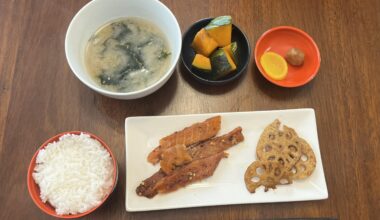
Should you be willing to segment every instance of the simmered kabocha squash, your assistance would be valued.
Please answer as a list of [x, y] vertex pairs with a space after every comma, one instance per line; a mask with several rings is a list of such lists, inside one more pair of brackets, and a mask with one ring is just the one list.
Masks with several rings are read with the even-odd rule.
[[217, 42], [219, 47], [223, 47], [229, 45], [231, 42], [232, 24], [232, 20], [231, 16], [221, 16], [214, 18], [205, 28], [205, 29], [210, 36]]
[[236, 42], [232, 42], [232, 43], [222, 48], [230, 55], [230, 56], [233, 60], [236, 65], [238, 65], [239, 61], [238, 56], [239, 58], [238, 51], [238, 47]]
[[213, 76], [211, 78], [218, 79], [230, 73], [235, 70], [236, 70], [236, 66], [234, 62], [230, 56], [224, 49], [221, 48], [217, 50], [211, 55], [211, 63]]
[[196, 52], [197, 53], [201, 54], [207, 57], [218, 47], [218, 43], [211, 37], [208, 34], [203, 27], [200, 31], [198, 31], [193, 40], [192, 45], [192, 46]]
[[192, 65], [194, 67], [203, 71], [209, 72], [210, 70], [211, 72], [211, 63], [209, 58], [204, 56], [200, 54], [196, 54], [193, 60]]

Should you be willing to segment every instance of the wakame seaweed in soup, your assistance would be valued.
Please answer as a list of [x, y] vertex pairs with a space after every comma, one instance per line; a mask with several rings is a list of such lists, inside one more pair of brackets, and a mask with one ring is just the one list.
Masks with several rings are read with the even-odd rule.
[[87, 70], [95, 81], [107, 90], [118, 92], [127, 92], [139, 90], [146, 88], [160, 79], [169, 67], [171, 53], [165, 36], [161, 30], [152, 23], [140, 18], [130, 17], [132, 18], [124, 18], [108, 23], [102, 27], [89, 39], [85, 53], [85, 62]]

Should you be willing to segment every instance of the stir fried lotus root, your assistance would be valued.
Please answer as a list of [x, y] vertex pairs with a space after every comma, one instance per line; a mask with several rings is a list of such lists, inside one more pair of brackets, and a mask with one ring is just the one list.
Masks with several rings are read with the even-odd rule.
[[[245, 180], [248, 191], [255, 192], [256, 188], [262, 185], [265, 186], [265, 192], [270, 188], [275, 189], [278, 184], [290, 184], [293, 180], [306, 178], [312, 174], [316, 166], [316, 159], [313, 151], [309, 144], [303, 139], [298, 136], [294, 129], [291, 128], [284, 125], [282, 130], [280, 130], [281, 122], [277, 119], [266, 127], [260, 137], [256, 150], [256, 154], [259, 160], [252, 163], [247, 169], [245, 176]], [[262, 175], [257, 171], [262, 170]]]
[[288, 184], [292, 183], [291, 172], [283, 169], [283, 165], [275, 161], [254, 161], [247, 169], [245, 173], [244, 180], [247, 188], [249, 192], [254, 193], [257, 188], [261, 186], [265, 186], [265, 193], [269, 188], [276, 189], [276, 185], [280, 184], [280, 183], [284, 184]]
[[312, 174], [315, 169], [316, 165], [316, 158], [314, 153], [312, 149], [308, 143], [303, 139], [299, 137], [299, 142], [301, 145], [301, 154], [302, 154], [300, 159], [291, 170], [293, 174], [293, 179], [304, 179], [308, 177]]
[[257, 157], [261, 160], [276, 161], [282, 164], [286, 169], [290, 170], [296, 163], [300, 159], [301, 155], [301, 151], [300, 150], [301, 146], [298, 140], [298, 136], [294, 130], [284, 125], [282, 130], [280, 130], [280, 126], [281, 122], [277, 119], [275, 121], [265, 128], [259, 140], [256, 150]]

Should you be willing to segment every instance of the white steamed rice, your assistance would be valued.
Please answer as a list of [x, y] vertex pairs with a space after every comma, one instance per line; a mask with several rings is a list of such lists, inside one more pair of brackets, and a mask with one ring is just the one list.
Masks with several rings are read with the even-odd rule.
[[40, 197], [43, 202], [48, 202], [56, 208], [56, 213], [59, 215], [83, 213], [99, 205], [104, 198], [109, 194], [112, 189], [113, 181], [113, 171], [114, 171], [112, 159], [109, 153], [97, 140], [93, 139], [88, 135], [83, 133], [79, 135], [69, 134], [59, 137], [59, 141], [49, 144], [43, 149], [39, 151], [36, 160], [36, 166], [34, 170], [33, 177], [40, 189]]

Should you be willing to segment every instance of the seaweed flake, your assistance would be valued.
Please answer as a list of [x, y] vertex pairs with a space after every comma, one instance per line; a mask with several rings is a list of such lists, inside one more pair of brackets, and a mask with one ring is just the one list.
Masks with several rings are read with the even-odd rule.
[[103, 73], [98, 76], [100, 80], [100, 83], [103, 85], [118, 85], [119, 83], [119, 76], [113, 75], [111, 76]]
[[116, 40], [120, 41], [125, 38], [128, 34], [132, 33], [132, 30], [127, 25], [122, 22], [117, 22], [112, 24], [113, 33], [115, 33], [113, 37]]
[[170, 57], [171, 53], [166, 51], [167, 50], [161, 50], [161, 51], [158, 57], [159, 60], [166, 59], [169, 55]]
[[152, 44], [153, 40], [154, 39], [150, 38], [146, 41], [141, 43], [137, 46], [137, 48], [141, 48], [146, 46]]
[[123, 51], [130, 59], [126, 67], [132, 70], [130, 71], [137, 70], [144, 68], [144, 61], [142, 57], [141, 53], [138, 49], [133, 47], [131, 44], [128, 43], [124, 45], [117, 45], [117, 47]]

